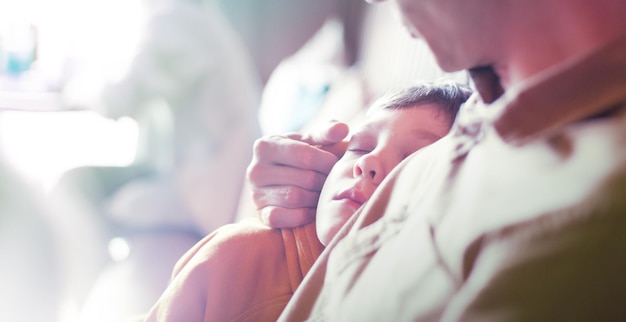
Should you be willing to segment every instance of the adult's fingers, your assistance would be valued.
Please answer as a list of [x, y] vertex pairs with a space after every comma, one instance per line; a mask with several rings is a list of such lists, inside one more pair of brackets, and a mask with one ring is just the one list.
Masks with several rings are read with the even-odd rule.
[[257, 188], [253, 187], [252, 191], [253, 195], [253, 199], [258, 210], [267, 207], [278, 206], [278, 207], [294, 209], [299, 208], [316, 208], [320, 192], [318, 191], [311, 191], [294, 186], [269, 186], [271, 187]]
[[350, 131], [345, 123], [333, 122], [304, 134], [291, 134], [283, 136], [278, 135], [263, 137], [255, 142], [252, 161], [248, 168], [247, 174], [252, 190], [254, 202], [258, 209], [261, 220], [268, 225], [274, 227], [294, 227], [314, 221], [319, 194], [327, 175], [346, 149], [343, 140]]
[[314, 128], [310, 132], [299, 134], [300, 133], [286, 135], [289, 138], [307, 143], [311, 145], [316, 145], [320, 146], [336, 144], [342, 141], [349, 134], [349, 126], [345, 123], [336, 121], [332, 121], [326, 124], [321, 124]]
[[251, 169], [265, 165], [280, 165], [294, 167], [301, 169], [316, 171], [325, 174], [329, 172], [333, 165], [337, 162], [338, 158], [335, 154], [323, 150], [315, 146], [283, 136], [270, 136], [257, 140], [254, 145], [253, 159], [250, 165]]
[[293, 209], [270, 206], [259, 210], [261, 221], [268, 226], [276, 228], [289, 228], [301, 226], [313, 222], [315, 219], [316, 208], [299, 208]]
[[323, 150], [331, 153], [340, 158], [344, 155], [344, 154], [347, 149], [348, 143], [349, 142], [344, 140], [334, 144], [319, 146], [318, 147]]
[[292, 185], [304, 189], [314, 191], [320, 191], [326, 179], [327, 175], [317, 171], [300, 169], [292, 167], [275, 165], [259, 164], [257, 166], [248, 168], [247, 174], [249, 182], [252, 182], [255, 187], [260, 188], [271, 186], [275, 186]]

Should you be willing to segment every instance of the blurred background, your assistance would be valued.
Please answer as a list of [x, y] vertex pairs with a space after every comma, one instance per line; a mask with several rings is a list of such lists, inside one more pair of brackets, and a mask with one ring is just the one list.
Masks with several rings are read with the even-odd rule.
[[372, 99], [391, 89], [419, 79], [453, 78], [461, 82], [469, 81], [464, 73], [447, 74], [438, 69], [425, 44], [408, 36], [391, 4], [371, 6], [357, 0], [0, 0], [0, 286], [0, 321], [121, 321], [147, 312], [167, 284], [174, 263], [194, 243], [220, 225], [255, 215], [243, 180], [254, 140], [262, 135], [300, 130], [332, 118], [352, 123]]

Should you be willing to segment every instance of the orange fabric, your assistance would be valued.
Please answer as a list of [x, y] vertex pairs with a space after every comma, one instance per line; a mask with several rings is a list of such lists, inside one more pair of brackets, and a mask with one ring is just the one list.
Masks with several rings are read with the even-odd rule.
[[314, 223], [291, 229], [281, 229], [284, 244], [288, 268], [289, 278], [293, 292], [298, 287], [304, 276], [310, 269], [325, 247], [318, 241]]
[[246, 220], [239, 223], [224, 226], [207, 236], [186, 253], [179, 261], [174, 269], [171, 283], [156, 304], [151, 310], [146, 321], [275, 321], [278, 317], [304, 276], [323, 249], [316, 236], [314, 223], [306, 226], [293, 229], [272, 229], [255, 220]]

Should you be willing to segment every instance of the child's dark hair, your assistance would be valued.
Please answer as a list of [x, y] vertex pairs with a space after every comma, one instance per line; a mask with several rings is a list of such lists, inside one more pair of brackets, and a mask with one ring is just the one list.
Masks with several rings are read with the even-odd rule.
[[437, 82], [422, 82], [385, 95], [375, 102], [372, 107], [372, 110], [381, 109], [401, 109], [426, 104], [435, 104], [450, 120], [451, 125], [455, 119], [460, 107], [471, 95], [472, 91], [469, 86], [451, 81], [439, 81]]

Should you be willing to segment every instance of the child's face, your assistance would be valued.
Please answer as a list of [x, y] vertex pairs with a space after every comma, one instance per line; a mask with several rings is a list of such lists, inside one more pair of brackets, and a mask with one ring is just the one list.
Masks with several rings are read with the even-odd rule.
[[345, 154], [335, 165], [329, 174], [321, 192], [317, 210], [316, 229], [321, 242], [326, 245], [348, 219], [362, 204], [370, 198], [374, 191], [391, 170], [410, 154], [424, 147], [433, 143], [447, 134], [449, 130], [451, 122], [447, 116], [430, 103], [418, 106], [395, 110], [387, 109], [378, 110], [369, 115], [363, 124], [354, 131]]

